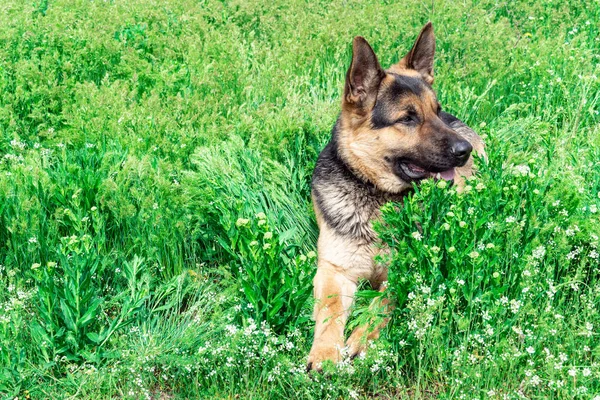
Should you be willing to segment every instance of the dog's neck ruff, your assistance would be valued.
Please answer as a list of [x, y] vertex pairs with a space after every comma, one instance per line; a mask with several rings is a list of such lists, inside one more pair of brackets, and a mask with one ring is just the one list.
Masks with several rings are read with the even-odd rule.
[[375, 195], [381, 195], [385, 192], [379, 188], [358, 170], [352, 167], [342, 156], [338, 147], [338, 143], [336, 139], [332, 139], [332, 144], [335, 148], [334, 154], [341, 167], [348, 171], [348, 174], [353, 177], [368, 190]]
[[376, 239], [376, 235], [372, 228], [371, 221], [378, 217], [380, 207], [388, 201], [401, 199], [402, 195], [390, 193], [383, 191], [371, 182], [365, 180], [354, 172], [339, 154], [337, 140], [334, 127], [332, 138], [320, 155], [316, 165], [312, 181], [312, 191], [314, 204], [326, 223], [339, 235], [346, 236], [369, 243]]

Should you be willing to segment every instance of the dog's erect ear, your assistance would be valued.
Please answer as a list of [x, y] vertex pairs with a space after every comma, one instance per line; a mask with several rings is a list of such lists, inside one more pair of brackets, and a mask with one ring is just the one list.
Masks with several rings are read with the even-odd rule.
[[353, 42], [353, 53], [351, 65], [347, 72], [344, 94], [344, 101], [360, 109], [365, 110], [374, 105], [381, 80], [385, 77], [385, 73], [381, 67], [374, 52], [369, 44], [363, 37], [357, 36]]
[[434, 80], [433, 65], [435, 49], [435, 40], [432, 22], [428, 22], [422, 29], [415, 43], [409, 53], [403, 57], [397, 65], [401, 68], [413, 69], [419, 72], [427, 83], [432, 84]]

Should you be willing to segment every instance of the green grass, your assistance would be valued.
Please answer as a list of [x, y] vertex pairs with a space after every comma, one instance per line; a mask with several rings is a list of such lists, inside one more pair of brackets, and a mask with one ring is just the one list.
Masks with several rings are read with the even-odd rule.
[[[305, 398], [594, 398], [600, 395], [600, 273], [597, 248], [600, 231], [600, 3], [551, 1], [322, 2], [118, 1], [7, 1], [0, 3], [0, 394], [1, 398], [241, 398], [256, 399]], [[312, 334], [310, 288], [317, 231], [310, 203], [310, 175], [336, 117], [353, 36], [365, 35], [386, 67], [406, 52], [422, 25], [430, 19], [434, 23], [437, 40], [435, 87], [444, 107], [476, 129], [485, 138], [489, 157], [467, 195], [426, 184], [400, 208], [387, 208], [380, 236], [390, 247], [390, 293], [398, 304], [390, 327], [364, 358], [326, 368], [326, 374], [310, 376], [303, 372]], [[369, 292], [357, 301], [352, 320], [377, 317], [365, 310]]]

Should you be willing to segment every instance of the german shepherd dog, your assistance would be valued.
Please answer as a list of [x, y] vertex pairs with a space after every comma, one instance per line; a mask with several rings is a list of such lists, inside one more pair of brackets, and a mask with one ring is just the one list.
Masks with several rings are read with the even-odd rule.
[[344, 341], [344, 329], [359, 279], [368, 279], [375, 289], [383, 290], [387, 277], [387, 268], [374, 262], [374, 257], [378, 251], [376, 234], [371, 223], [380, 216], [380, 206], [390, 201], [398, 201], [419, 181], [430, 178], [454, 181], [460, 188], [465, 178], [473, 174], [473, 149], [484, 158], [484, 144], [476, 133], [453, 115], [443, 112], [432, 87], [435, 41], [432, 23], [426, 23], [412, 48], [398, 63], [385, 70], [381, 67], [373, 50], [364, 38], [356, 37], [353, 42], [352, 61], [346, 75], [341, 112], [333, 129], [331, 139], [319, 156], [312, 179], [312, 199], [320, 232], [318, 240], [318, 267], [314, 281], [315, 308], [313, 317], [316, 323], [313, 343], [308, 359], [307, 370], [320, 369], [323, 361], [330, 360], [334, 363], [342, 359], [344, 349], [352, 357], [365, 350], [367, 341], [377, 338], [387, 319], [376, 326], [360, 326], [353, 331], [348, 340]]

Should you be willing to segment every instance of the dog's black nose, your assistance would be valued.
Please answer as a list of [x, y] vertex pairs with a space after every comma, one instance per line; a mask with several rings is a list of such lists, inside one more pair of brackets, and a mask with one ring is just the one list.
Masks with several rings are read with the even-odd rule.
[[472, 145], [468, 142], [464, 140], [459, 140], [453, 144], [451, 148], [451, 152], [453, 156], [459, 159], [466, 158], [469, 156], [472, 150]]

